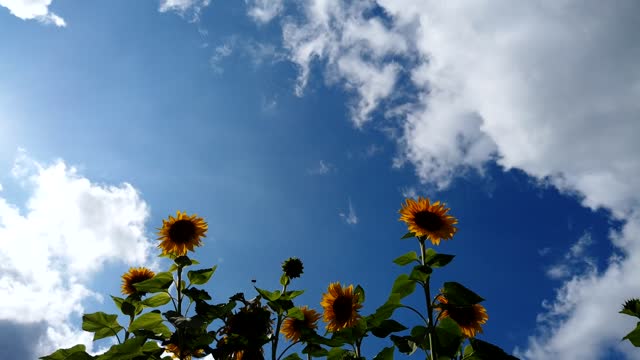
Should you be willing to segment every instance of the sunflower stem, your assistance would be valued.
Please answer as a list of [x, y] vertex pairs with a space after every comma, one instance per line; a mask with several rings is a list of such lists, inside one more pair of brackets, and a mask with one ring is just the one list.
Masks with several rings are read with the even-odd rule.
[[[283, 318], [283, 314], [279, 313], [277, 318], [277, 322], [272, 345], [272, 360], [277, 360], [277, 348], [279, 337], [280, 329], [282, 324]], [[287, 287], [286, 282], [284, 286], [283, 284], [282, 295], [286, 292]]]
[[178, 266], [177, 273], [177, 286], [176, 286], [178, 298], [177, 311], [182, 317], [181, 307], [182, 303], [182, 293], [181, 289], [182, 275], [182, 266]]
[[[431, 300], [430, 287], [430, 275], [425, 282], [423, 287], [424, 291], [427, 310], [428, 320], [428, 332], [429, 342], [430, 356], [431, 360], [437, 360], [437, 354], [433, 346], [435, 334], [435, 330], [433, 324], [433, 308]], [[419, 238], [419, 240], [421, 251], [421, 263], [424, 267], [426, 259], [426, 255], [425, 238]]]

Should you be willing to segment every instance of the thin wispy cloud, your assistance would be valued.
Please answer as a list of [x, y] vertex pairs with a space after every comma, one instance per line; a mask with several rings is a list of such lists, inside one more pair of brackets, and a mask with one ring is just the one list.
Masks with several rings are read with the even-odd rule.
[[160, 0], [159, 9], [157, 9], [161, 12], [174, 12], [184, 17], [188, 17], [191, 22], [198, 22], [200, 18], [200, 15], [204, 8], [208, 7], [211, 1], [209, 0]]
[[256, 22], [259, 24], [265, 24], [269, 22], [277, 16], [283, 11], [284, 7], [284, 0], [245, 0], [248, 15]]
[[348, 206], [348, 210], [345, 212], [340, 212], [339, 215], [343, 220], [346, 223], [350, 225], [355, 225], [358, 223], [359, 219], [357, 215], [353, 205], [351, 199], [349, 199]]
[[325, 175], [330, 173], [336, 171], [336, 167], [332, 164], [323, 160], [320, 160], [318, 164], [315, 166], [308, 169], [307, 170], [307, 174], [312, 175]]

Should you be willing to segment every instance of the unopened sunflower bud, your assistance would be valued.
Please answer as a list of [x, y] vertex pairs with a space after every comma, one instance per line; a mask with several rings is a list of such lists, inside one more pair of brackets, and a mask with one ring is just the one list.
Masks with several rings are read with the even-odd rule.
[[286, 276], [292, 279], [300, 277], [303, 272], [303, 264], [301, 260], [294, 257], [292, 257], [284, 261], [282, 265], [282, 269]]

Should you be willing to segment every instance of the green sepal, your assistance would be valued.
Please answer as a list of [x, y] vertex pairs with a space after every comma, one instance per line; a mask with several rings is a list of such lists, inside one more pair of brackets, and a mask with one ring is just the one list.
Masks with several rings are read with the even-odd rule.
[[639, 347], [640, 347], [640, 322], [638, 322], [636, 328], [626, 335], [622, 340], [629, 340], [634, 346]]
[[115, 336], [119, 332], [124, 329], [117, 321], [118, 315], [112, 314], [107, 314], [103, 312], [95, 312], [97, 313], [85, 314], [82, 318], [82, 329], [86, 331], [95, 333], [94, 334], [93, 342], [94, 341], [108, 337]]
[[363, 288], [359, 285], [357, 285], [354, 292], [354, 295], [357, 296], [358, 300], [358, 304], [363, 304], [365, 300], [365, 292]]
[[133, 284], [133, 285], [139, 292], [154, 293], [163, 292], [170, 287], [173, 282], [173, 276], [171, 272], [162, 272], [156, 274], [153, 278], [146, 280]]
[[85, 345], [80, 344], [66, 349], [60, 349], [49, 355], [38, 358], [44, 360], [83, 360], [94, 359], [94, 357], [86, 353], [86, 349]]
[[216, 270], [218, 266], [214, 266], [208, 269], [194, 270], [190, 270], [187, 274], [188, 278], [192, 285], [202, 285], [207, 283], [210, 279]]
[[393, 360], [394, 351], [394, 347], [390, 347], [386, 347], [381, 350], [373, 359], [374, 360]]
[[468, 306], [476, 304], [484, 301], [484, 299], [472, 291], [460, 284], [456, 282], [445, 282], [443, 288], [443, 293], [447, 300], [450, 305], [463, 306]]
[[385, 338], [392, 333], [402, 331], [407, 329], [407, 327], [394, 320], [390, 319], [391, 320], [383, 320], [378, 326], [371, 328], [371, 333], [375, 336], [381, 338]]
[[411, 232], [409, 232], [407, 233], [400, 238], [401, 239], [406, 239], [415, 237], [415, 233]]
[[409, 264], [414, 261], [420, 263], [419, 258], [416, 252], [415, 251], [411, 251], [393, 260], [394, 263], [398, 265], [403, 266]]

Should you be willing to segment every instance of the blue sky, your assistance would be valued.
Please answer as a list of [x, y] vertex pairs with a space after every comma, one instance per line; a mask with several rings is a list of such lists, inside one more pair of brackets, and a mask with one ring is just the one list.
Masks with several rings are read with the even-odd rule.
[[[107, 294], [119, 293], [119, 277], [130, 265], [154, 264], [156, 228], [177, 209], [200, 214], [210, 223], [207, 240], [196, 256], [201, 262], [220, 265], [209, 290], [220, 301], [240, 290], [251, 293], [251, 278], [267, 289], [276, 287], [282, 260], [295, 255], [305, 262], [305, 274], [295, 285], [307, 289], [300, 302], [316, 307], [329, 282], [359, 283], [367, 290], [366, 314], [382, 303], [400, 269], [390, 262], [417, 244], [397, 239], [407, 231], [396, 213], [405, 197], [421, 195], [445, 201], [459, 220], [459, 234], [437, 250], [458, 255], [450, 267], [434, 276], [434, 284], [457, 280], [485, 297], [490, 318], [482, 337], [525, 359], [636, 359], [635, 347], [619, 341], [634, 324], [617, 312], [621, 302], [640, 293], [640, 214], [638, 145], [640, 77], [636, 3], [565, 2], [535, 1], [520, 6], [498, 0], [473, 4], [390, 0], [345, 2], [318, 0], [301, 3], [286, 0], [208, 1], [186, 0], [85, 2], [4, 0], [0, 2], [0, 230], [0, 289], [6, 294], [0, 308], [0, 354], [29, 359], [58, 347], [91, 340], [80, 328], [80, 314], [112, 307]], [[371, 355], [387, 343], [371, 340], [364, 347]], [[397, 314], [401, 320], [411, 322], [409, 314]]]

